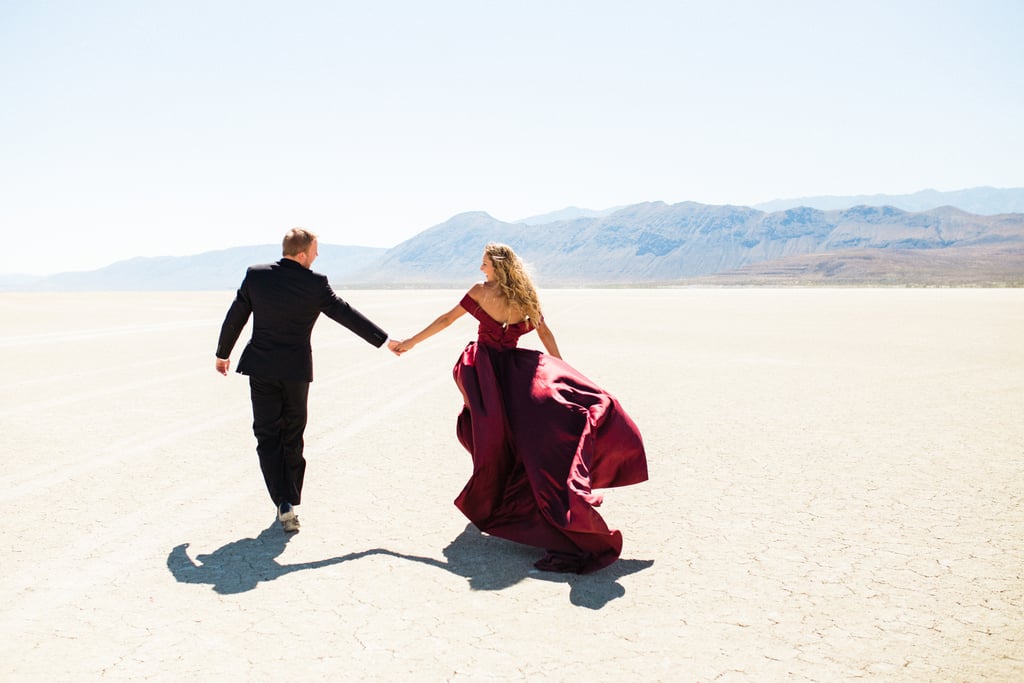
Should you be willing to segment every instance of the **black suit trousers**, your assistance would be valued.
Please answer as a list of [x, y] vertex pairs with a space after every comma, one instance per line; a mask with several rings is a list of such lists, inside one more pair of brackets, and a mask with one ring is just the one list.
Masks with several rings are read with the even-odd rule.
[[250, 387], [253, 415], [253, 429], [257, 442], [257, 452], [261, 468], [269, 494], [275, 505], [286, 502], [296, 505], [300, 504], [306, 462], [303, 455], [304, 445], [303, 435], [307, 420], [309, 382], [299, 381], [288, 381], [250, 376]]

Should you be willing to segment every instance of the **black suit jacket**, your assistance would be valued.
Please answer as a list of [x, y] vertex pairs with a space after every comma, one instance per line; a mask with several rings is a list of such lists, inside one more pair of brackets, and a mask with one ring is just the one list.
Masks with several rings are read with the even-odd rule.
[[381, 347], [388, 337], [384, 331], [335, 294], [326, 276], [314, 272], [292, 260], [284, 258], [275, 263], [250, 267], [222, 324], [216, 354], [218, 358], [227, 359], [251, 314], [253, 318], [252, 337], [245, 348], [237, 365], [237, 372], [248, 375], [291, 381], [312, 381], [313, 374], [310, 338], [314, 324], [322, 312], [376, 347]]

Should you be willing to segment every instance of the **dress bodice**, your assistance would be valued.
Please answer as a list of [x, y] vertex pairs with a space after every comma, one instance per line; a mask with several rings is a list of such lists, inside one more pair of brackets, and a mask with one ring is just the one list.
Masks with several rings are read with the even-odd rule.
[[475, 318], [479, 321], [478, 334], [478, 342], [494, 348], [503, 349], [510, 349], [516, 347], [521, 336], [534, 329], [531, 323], [527, 321], [511, 324], [501, 323], [495, 320], [467, 293], [460, 302], [461, 306]]

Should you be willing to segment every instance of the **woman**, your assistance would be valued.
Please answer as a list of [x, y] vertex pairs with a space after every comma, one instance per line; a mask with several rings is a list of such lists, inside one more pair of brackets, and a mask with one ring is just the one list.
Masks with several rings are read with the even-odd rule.
[[[395, 351], [404, 352], [437, 333], [468, 312], [479, 321], [478, 340], [468, 344], [454, 368], [454, 379], [464, 397], [464, 407], [457, 421], [457, 437], [473, 457], [473, 475], [454, 503], [484, 533], [547, 549], [547, 555], [534, 565], [540, 570], [585, 573], [608, 566], [620, 556], [622, 533], [610, 529], [595, 509], [603, 499], [592, 490], [634, 484], [648, 479], [643, 443], [637, 427], [615, 399], [562, 360], [554, 335], [543, 317], [536, 291], [519, 258], [509, 246], [491, 243], [485, 249], [480, 269], [487, 280], [472, 286], [459, 304], [433, 321], [419, 333], [399, 343]], [[517, 348], [519, 337], [535, 329], [547, 353]]]

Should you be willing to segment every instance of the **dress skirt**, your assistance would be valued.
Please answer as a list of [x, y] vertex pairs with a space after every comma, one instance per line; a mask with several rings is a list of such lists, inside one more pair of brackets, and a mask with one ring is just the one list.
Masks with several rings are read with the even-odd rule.
[[609, 528], [597, 510], [603, 497], [593, 491], [643, 482], [648, 476], [645, 452], [640, 432], [618, 400], [562, 360], [531, 349], [501, 349], [476, 341], [468, 344], [452, 372], [465, 401], [457, 422], [457, 437], [471, 455], [474, 471], [454, 503], [480, 530], [498, 537], [549, 550], [539, 568], [586, 573], [611, 565], [622, 552], [622, 534]]

